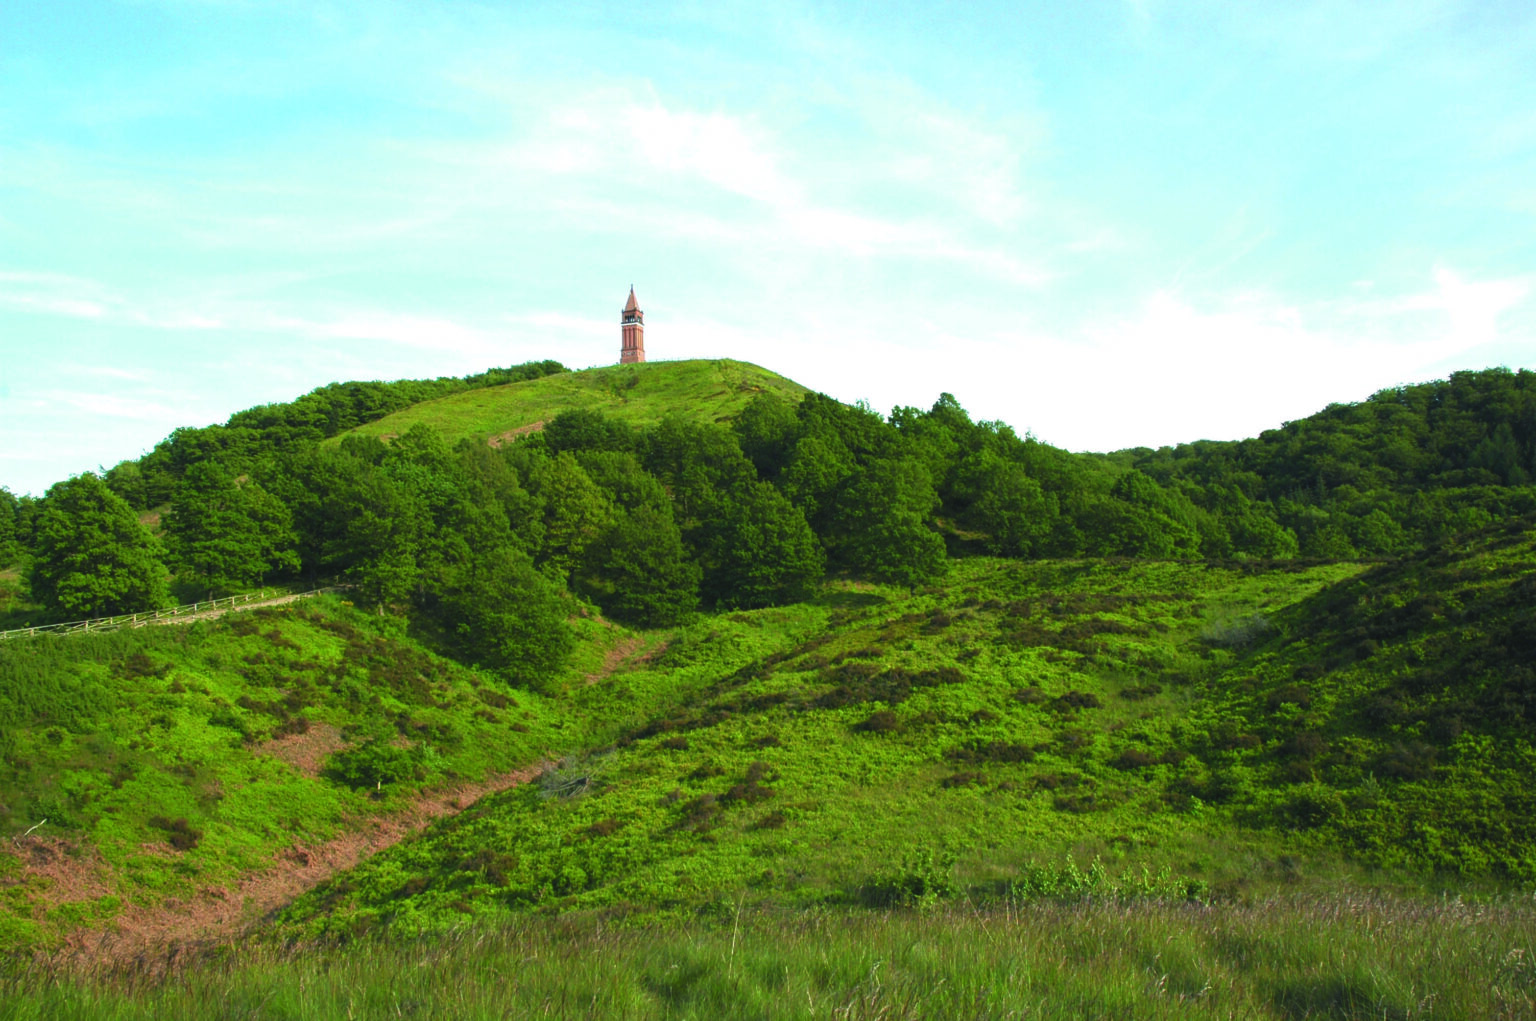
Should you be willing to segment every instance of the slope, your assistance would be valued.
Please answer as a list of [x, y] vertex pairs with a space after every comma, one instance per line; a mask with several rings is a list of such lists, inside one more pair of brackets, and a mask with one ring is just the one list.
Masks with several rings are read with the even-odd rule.
[[[1268, 569], [1170, 563], [960, 561], [948, 585], [915, 594], [858, 585], [799, 606], [719, 617], [672, 634], [666, 654], [584, 691], [577, 700], [609, 705], [656, 686], [684, 684], [683, 709], [631, 729], [617, 744], [564, 760], [534, 784], [495, 797], [303, 898], [285, 915], [289, 929], [336, 935], [381, 928], [408, 935], [526, 911], [691, 912], [738, 899], [781, 905], [922, 903], [956, 894], [973, 900], [1084, 888], [1126, 895], [1246, 896], [1259, 885], [1385, 866], [1410, 883], [1438, 874], [1527, 880], [1536, 873], [1536, 824], [1526, 779], [1536, 759], [1524, 713], [1529, 709], [1529, 588], [1536, 571], [1536, 522], [1526, 521], [1458, 548], [1376, 570], [1344, 565]], [[1484, 636], [1470, 645], [1454, 639], [1471, 621]]]
[[[165, 931], [147, 920], [172, 902], [195, 906], [206, 893], [246, 889], [251, 879], [294, 870], [316, 878], [309, 858], [325, 858], [333, 844], [353, 854], [445, 810], [433, 800], [438, 792], [491, 788], [551, 752], [587, 743], [608, 728], [601, 705], [593, 717], [533, 692], [509, 690], [500, 679], [436, 656], [403, 634], [401, 622], [360, 613], [332, 596], [299, 604], [244, 612], [182, 626], [12, 640], [0, 644], [0, 825], [13, 837], [0, 846], [0, 948], [54, 944], [82, 930], [110, 928]], [[571, 685], [605, 669], [604, 658], [621, 634], [594, 621], [573, 621], [584, 640], [563, 678]]]
[[595, 410], [631, 425], [653, 425], [671, 412], [693, 421], [714, 423], [731, 420], [755, 395], [769, 391], [797, 401], [807, 388], [756, 365], [724, 359], [659, 362], [594, 368], [457, 394], [424, 402], [350, 430], [355, 435], [388, 437], [404, 433], [415, 425], [428, 425], [451, 442], [466, 437], [504, 442], [567, 410]]

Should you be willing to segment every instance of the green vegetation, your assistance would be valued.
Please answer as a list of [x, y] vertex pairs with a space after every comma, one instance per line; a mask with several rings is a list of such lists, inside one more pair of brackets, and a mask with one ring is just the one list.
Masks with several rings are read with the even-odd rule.
[[708, 918], [642, 928], [582, 916], [460, 931], [434, 941], [362, 941], [343, 948], [241, 947], [161, 983], [108, 973], [90, 980], [31, 969], [0, 978], [0, 1018], [94, 1018], [231, 1017], [307, 1019], [359, 1017], [708, 1019], [734, 1017], [893, 1019], [1003, 1018], [1126, 1019], [1472, 1018], [1511, 1021], [1536, 1015], [1536, 972], [1531, 959], [1532, 905], [1525, 903], [1423, 903], [1381, 896], [1289, 895], [1218, 909], [1101, 898], [929, 912], [743, 912], [725, 902]]
[[[398, 962], [422, 954], [467, 992], [450, 1006], [426, 992], [411, 1009], [459, 1017], [535, 1008], [653, 1017], [799, 1012], [860, 1016], [1338, 1016], [1532, 1016], [1530, 885], [1536, 882], [1536, 617], [1536, 400], [1532, 374], [1492, 370], [1385, 394], [1240, 443], [1076, 456], [971, 417], [951, 396], [882, 418], [741, 363], [695, 361], [569, 372], [545, 362], [458, 380], [342, 385], [172, 437], [141, 461], [59, 484], [41, 501], [0, 495], [0, 612], [36, 619], [140, 608], [180, 594], [339, 578], [348, 593], [189, 625], [0, 643], [0, 837], [0, 948], [45, 950], [186, 893], [238, 883], [294, 849], [407, 815], [426, 794], [469, 782], [499, 791], [316, 886], [259, 927], [273, 941], [206, 963], [179, 987], [15, 971], [23, 1011], [137, 1016], [254, 996], [259, 968], [275, 970], [254, 1017], [405, 1009]], [[497, 986], [483, 945], [609, 961], [623, 976], [538, 965]], [[1414, 941], [1453, 931], [1465, 949], [1432, 951]], [[540, 764], [535, 781], [513, 787], [487, 779]]]
[[33, 559], [29, 580], [33, 599], [62, 618], [106, 616], [154, 607], [165, 600], [164, 570], [158, 559], [159, 545], [139, 524], [130, 507], [95, 476], [88, 473], [54, 486], [37, 519], [32, 536]]
[[417, 404], [353, 429], [354, 434], [372, 436], [401, 435], [420, 424], [430, 427], [452, 442], [462, 438], [509, 440], [516, 431], [550, 422], [563, 411], [595, 411], [630, 426], [655, 425], [669, 414], [677, 414], [692, 422], [715, 424], [732, 420], [756, 395], [769, 394], [792, 403], [806, 392], [802, 386], [755, 365], [723, 359], [647, 363], [606, 367], [552, 375], [513, 386], [469, 391]]
[[[271, 864], [276, 851], [328, 838], [402, 806], [417, 791], [525, 766], [547, 751], [570, 747], [574, 734], [594, 735], [628, 720], [605, 716], [605, 706], [575, 712], [429, 653], [401, 633], [398, 621], [362, 613], [327, 596], [287, 607], [230, 614], [215, 621], [58, 638], [10, 640], [0, 647], [0, 829], [11, 837], [47, 821], [37, 834], [54, 850], [100, 866], [92, 871], [99, 889], [85, 901], [44, 876], [22, 874], [15, 844], [0, 856], [0, 945], [47, 944], [78, 927], [100, 925], [128, 903], [150, 904], [187, 887], [215, 886]], [[602, 658], [606, 629], [584, 624], [585, 647], [568, 667], [573, 684]]]

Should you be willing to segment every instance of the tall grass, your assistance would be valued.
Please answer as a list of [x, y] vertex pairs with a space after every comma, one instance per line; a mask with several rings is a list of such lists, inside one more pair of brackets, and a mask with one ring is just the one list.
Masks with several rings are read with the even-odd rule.
[[409, 942], [368, 941], [326, 948], [261, 945], [206, 950], [192, 958], [141, 961], [128, 968], [82, 972], [65, 964], [16, 964], [0, 978], [0, 1018], [504, 1018], [1322, 1018], [1536, 1018], [1536, 903], [1527, 898], [1481, 903], [1406, 900], [1386, 897], [1298, 895], [1243, 906], [1102, 902], [1020, 904], [978, 911], [955, 907], [934, 912], [741, 912], [727, 903], [714, 916], [644, 928], [605, 918], [529, 919], [501, 929], [464, 929], [448, 936]]

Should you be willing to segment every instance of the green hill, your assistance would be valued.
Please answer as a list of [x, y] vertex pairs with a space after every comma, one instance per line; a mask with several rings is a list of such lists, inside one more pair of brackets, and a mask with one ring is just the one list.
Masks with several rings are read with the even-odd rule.
[[[842, 588], [806, 605], [719, 617], [665, 635], [665, 653], [570, 695], [577, 705], [611, 705], [658, 688], [672, 688], [678, 709], [632, 728], [614, 744], [562, 761], [535, 784], [496, 797], [303, 898], [286, 914], [286, 926], [336, 934], [380, 926], [410, 934], [520, 913], [602, 907], [645, 912], [695, 911], [724, 899], [797, 906], [914, 903], [959, 896], [974, 901], [1057, 892], [1095, 859], [1104, 862], [1103, 893], [1243, 898], [1303, 875], [1360, 878], [1360, 866], [1396, 866], [1399, 875], [1536, 878], [1536, 820], [1527, 779], [1532, 766], [1529, 590], [1536, 573], [1536, 523], [1530, 521], [1388, 568], [1335, 565], [1268, 571], [1187, 564], [962, 562], [948, 584], [912, 595], [893, 589]], [[1455, 638], [1471, 625], [1482, 635], [1470, 645]]]
[[756, 395], [767, 393], [795, 402], [808, 391], [803, 386], [758, 366], [737, 361], [703, 359], [610, 366], [570, 372], [428, 400], [350, 430], [353, 435], [389, 437], [399, 435], [420, 424], [430, 427], [451, 441], [467, 437], [505, 442], [568, 410], [594, 410], [635, 427], [655, 424], [668, 414], [678, 414], [691, 421], [714, 424], [731, 421]]

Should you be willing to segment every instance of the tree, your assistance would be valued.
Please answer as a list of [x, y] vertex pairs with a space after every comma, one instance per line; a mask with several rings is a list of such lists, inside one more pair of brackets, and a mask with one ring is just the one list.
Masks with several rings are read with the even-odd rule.
[[984, 449], [965, 459], [958, 474], [957, 492], [967, 504], [964, 523], [988, 533], [990, 550], [997, 555], [1023, 557], [1038, 554], [1042, 545], [1051, 533], [1059, 511], [1054, 495], [1044, 493], [1039, 483], [1028, 477], [1021, 465], [1004, 460], [991, 450]]
[[623, 423], [611, 420], [598, 411], [587, 409], [574, 409], [559, 413], [546, 424], [541, 434], [542, 440], [552, 453], [598, 450], [607, 451], [623, 451], [632, 449], [635, 443], [634, 431]]
[[20, 545], [18, 541], [17, 512], [19, 503], [15, 496], [5, 487], [0, 487], [0, 564], [10, 564], [20, 555]]
[[445, 595], [442, 604], [443, 617], [461, 654], [477, 665], [494, 670], [511, 682], [533, 687], [545, 686], [563, 667], [575, 642], [566, 620], [567, 610], [558, 588], [539, 573], [526, 556], [511, 546], [483, 554], [472, 575], [465, 571], [458, 586]]
[[824, 555], [802, 512], [768, 482], [750, 482], [732, 491], [697, 531], [705, 562], [704, 592], [715, 604], [728, 607], [752, 608], [788, 603], [803, 597], [824, 572]]
[[793, 449], [799, 426], [799, 420], [794, 406], [773, 394], [763, 393], [753, 398], [736, 418], [733, 428], [743, 452], [754, 464], [761, 478], [771, 481], [777, 479]]
[[659, 627], [677, 624], [698, 606], [700, 566], [686, 557], [681, 532], [667, 507], [641, 506], [622, 516], [584, 551], [583, 587], [609, 617], [642, 627]]
[[610, 496], [617, 505], [627, 510], [633, 510], [641, 506], [662, 507], [670, 503], [665, 489], [657, 478], [645, 470], [634, 453], [602, 450], [582, 451], [576, 455], [578, 462], [591, 479]]
[[189, 468], [177, 490], [170, 510], [163, 519], [167, 542], [175, 565], [202, 586], [217, 591], [258, 584], [273, 572], [298, 570], [299, 559], [292, 515], [284, 504], [251, 479], [239, 480], [218, 461], [204, 461]]
[[152, 609], [166, 602], [166, 571], [157, 541], [140, 525], [132, 509], [94, 474], [86, 473], [51, 487], [35, 525], [35, 559], [28, 579], [34, 599], [55, 614], [72, 617], [95, 617]]
[[911, 588], [939, 577], [946, 571], [947, 561], [943, 539], [933, 528], [931, 516], [940, 503], [930, 476], [922, 463], [901, 459], [878, 459], [852, 477], [836, 498], [836, 555], [845, 565], [875, 578]]
[[826, 532], [833, 501], [838, 488], [855, 470], [856, 466], [852, 455], [836, 436], [811, 435], [797, 441], [778, 480], [784, 492], [800, 509], [819, 534]]
[[537, 464], [530, 479], [530, 487], [543, 505], [543, 541], [540, 551], [540, 565], [562, 581], [568, 579], [572, 571], [580, 562], [587, 545], [606, 529], [613, 519], [614, 509], [609, 496], [588, 476], [571, 452], [564, 452]]

